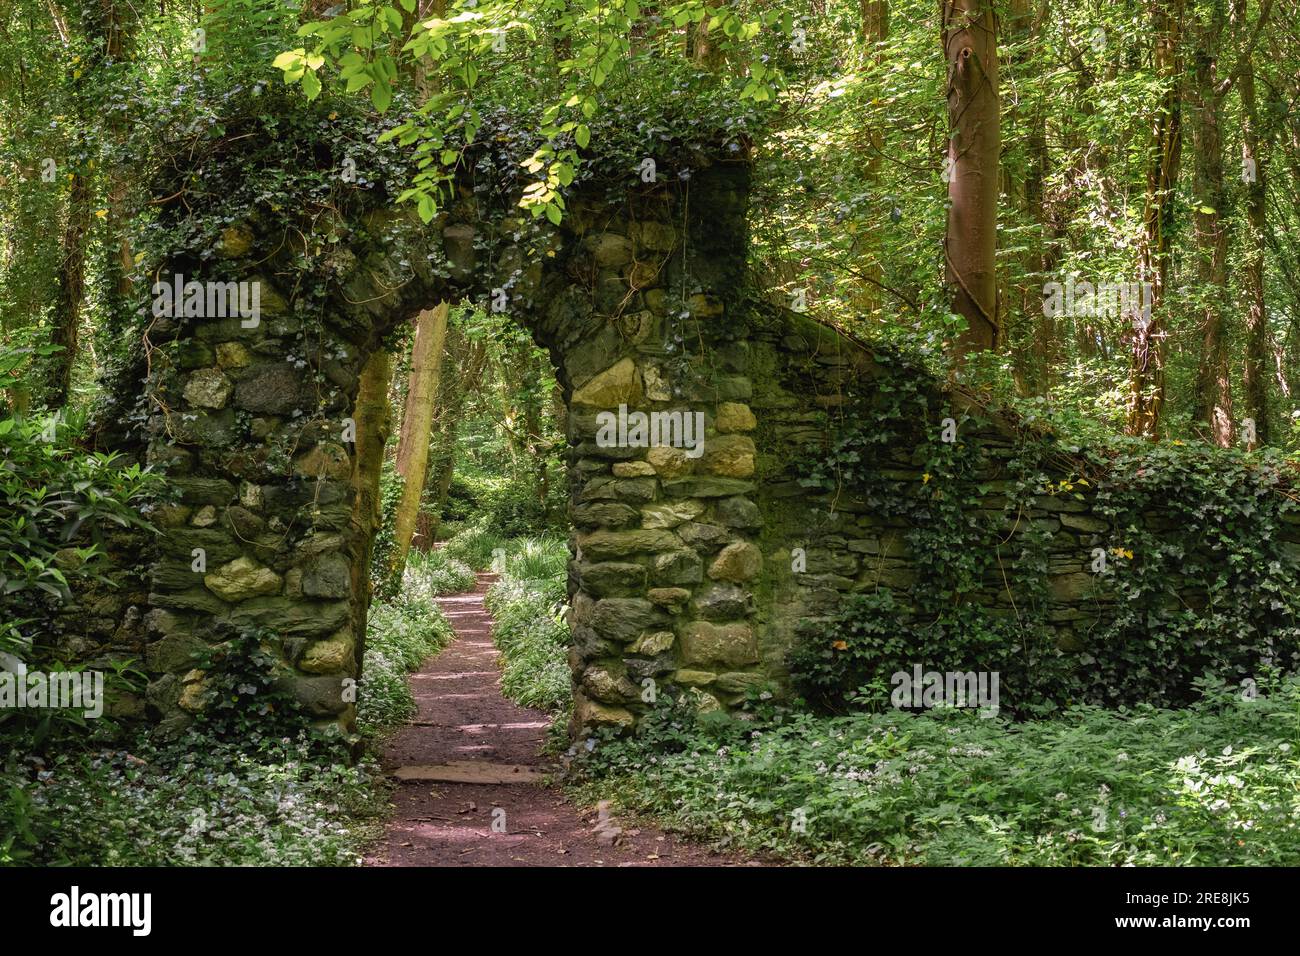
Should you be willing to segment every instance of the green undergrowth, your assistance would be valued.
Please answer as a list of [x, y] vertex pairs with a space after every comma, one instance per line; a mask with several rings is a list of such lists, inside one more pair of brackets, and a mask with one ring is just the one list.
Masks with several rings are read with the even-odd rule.
[[304, 731], [297, 736], [264, 740], [255, 745], [243, 740], [221, 740], [196, 731], [169, 743], [157, 743], [144, 732], [102, 748], [80, 746], [44, 756], [10, 754], [0, 768], [0, 865], [161, 866], [182, 865], [348, 866], [360, 863], [360, 851], [380, 820], [385, 801], [376, 798], [385, 783], [373, 757], [351, 764], [338, 747], [324, 747]]
[[1074, 708], [1053, 719], [1015, 723], [954, 710], [917, 714], [897, 712], [829, 717], [772, 708], [735, 718], [717, 714], [700, 717], [668, 700], [642, 723], [635, 738], [590, 740], [591, 751], [580, 745], [574, 795], [589, 800], [614, 797], [627, 808], [726, 845], [803, 862], [896, 865], [1286, 865], [1300, 864], [1300, 684], [1289, 682], [1251, 700], [1230, 689], [1206, 692], [1201, 702], [1185, 710]]
[[466, 525], [448, 540], [441, 550], [449, 558], [460, 562], [477, 571], [487, 570], [493, 566], [494, 559], [499, 563], [506, 550], [506, 540], [487, 526], [486, 522], [480, 521]]
[[270, 656], [258, 651], [259, 634], [231, 638], [221, 663], [229, 672], [213, 673], [212, 682], [230, 692], [181, 738], [163, 741], [149, 731], [124, 729], [105, 719], [90, 727], [59, 726], [56, 735], [41, 740], [0, 727], [0, 865], [168, 866], [172, 865], [349, 866], [361, 863], [361, 850], [377, 833], [387, 809], [387, 785], [373, 751], [379, 738], [415, 712], [406, 674], [449, 643], [453, 632], [443, 613], [426, 596], [416, 593], [372, 606], [356, 724], [370, 746], [358, 761], [338, 741], [309, 733], [304, 718], [286, 710], [286, 698], [272, 689]]
[[403, 583], [403, 593], [408, 597], [415, 596], [430, 599], [449, 594], [461, 593], [473, 590], [477, 581], [474, 569], [446, 553], [443, 548], [426, 551], [412, 550], [408, 556]]
[[564, 616], [566, 601], [566, 567], [569, 554], [566, 542], [558, 537], [546, 536], [516, 540], [508, 546], [501, 577], [489, 590], [484, 601], [494, 620], [492, 636], [502, 656], [501, 690], [515, 702], [559, 715], [566, 714], [572, 705], [571, 677], [567, 657], [571, 637]]
[[357, 728], [366, 737], [376, 737], [401, 724], [415, 713], [416, 705], [406, 675], [419, 668], [426, 659], [440, 651], [455, 637], [452, 627], [439, 607], [421, 594], [408, 591], [394, 600], [372, 606], [369, 618], [363, 673], [358, 701]]

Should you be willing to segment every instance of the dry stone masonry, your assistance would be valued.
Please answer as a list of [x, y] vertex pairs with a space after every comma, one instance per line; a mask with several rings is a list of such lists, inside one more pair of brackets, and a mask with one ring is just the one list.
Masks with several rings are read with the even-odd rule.
[[[633, 177], [587, 186], [570, 198], [564, 224], [526, 242], [513, 202], [498, 203], [468, 187], [428, 226], [403, 207], [372, 210], [338, 246], [328, 275], [300, 275], [282, 234], [263, 232], [258, 222], [232, 222], [214, 259], [164, 262], [159, 274], [258, 284], [259, 319], [158, 315], [148, 330], [148, 443], [140, 457], [167, 472], [178, 497], [151, 516], [162, 532], [149, 555], [145, 583], [97, 618], [105, 643], [140, 655], [151, 675], [146, 705], [155, 717], [179, 726], [205, 705], [205, 677], [192, 655], [242, 627], [263, 627], [281, 663], [283, 683], [324, 725], [352, 725], [364, 638], [369, 538], [357, 458], [355, 406], [365, 363], [393, 329], [441, 300], [501, 301], [550, 353], [569, 408], [571, 663], [576, 701], [573, 729], [633, 724], [656, 694], [688, 692], [702, 710], [734, 706], [753, 687], [783, 688], [786, 654], [806, 622], [826, 619], [844, 594], [886, 586], [903, 595], [921, 587], [900, 521], [885, 520], [850, 494], [811, 493], [799, 480], [826, 449], [851, 397], [880, 388], [885, 374], [867, 347], [751, 294], [746, 276], [748, 167], [742, 162], [712, 162], [695, 155], [685, 176], [662, 160], [656, 184]], [[1078, 648], [1099, 606], [1087, 561], [1108, 530], [1083, 501], [1044, 499], [1023, 518], [1051, 532], [1050, 615], [1064, 648]], [[624, 412], [701, 414], [704, 426], [700, 453], [668, 443], [597, 442], [600, 415]], [[905, 481], [922, 479], [908, 447], [875, 464]], [[1013, 446], [1012, 430], [992, 426], [963, 440], [987, 442], [995, 457]], [[992, 579], [980, 600], [1010, 610], [1011, 597]], [[986, 509], [1001, 509], [999, 477], [990, 473]], [[322, 318], [305, 318], [301, 303], [323, 300]], [[796, 547], [807, 554], [803, 570], [792, 570]]]

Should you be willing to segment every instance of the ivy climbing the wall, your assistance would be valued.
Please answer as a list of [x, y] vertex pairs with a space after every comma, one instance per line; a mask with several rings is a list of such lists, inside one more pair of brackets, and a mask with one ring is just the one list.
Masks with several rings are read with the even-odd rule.
[[881, 538], [880, 558], [902, 558], [908, 570], [862, 574], [831, 620], [809, 619], [788, 659], [796, 688], [817, 706], [834, 711], [888, 707], [891, 677], [920, 663], [926, 670], [999, 673], [1002, 708], [1020, 717], [1043, 716], [1075, 703], [1183, 705], [1197, 698], [1194, 682], [1204, 676], [1250, 689], [1261, 674], [1295, 669], [1300, 653], [1297, 631], [1297, 504], [1284, 461], [1272, 455], [1118, 439], [1087, 449], [1064, 445], [1052, 429], [1020, 419], [1013, 409], [985, 410], [975, 401], [946, 404], [912, 360], [879, 351], [880, 385], [848, 409], [829, 448], [803, 483], [858, 505]]

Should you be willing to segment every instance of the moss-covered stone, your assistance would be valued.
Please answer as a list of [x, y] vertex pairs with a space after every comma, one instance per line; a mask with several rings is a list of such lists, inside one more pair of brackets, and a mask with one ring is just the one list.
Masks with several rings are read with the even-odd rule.
[[734, 668], [758, 662], [758, 650], [753, 629], [745, 623], [716, 624], [697, 620], [684, 626], [679, 633], [683, 663], [690, 665], [721, 664]]
[[272, 570], [247, 557], [241, 557], [220, 567], [215, 571], [206, 575], [203, 580], [206, 587], [219, 597], [232, 603], [263, 595], [279, 593], [282, 583], [281, 577]]
[[708, 575], [711, 579], [735, 582], [742, 582], [750, 580], [758, 576], [762, 569], [763, 564], [762, 553], [755, 545], [747, 542], [735, 542], [725, 547], [709, 567]]

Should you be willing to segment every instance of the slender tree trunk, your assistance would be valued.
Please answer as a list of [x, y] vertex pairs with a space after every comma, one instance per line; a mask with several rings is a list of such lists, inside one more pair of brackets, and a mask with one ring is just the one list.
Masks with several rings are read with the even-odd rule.
[[1270, 444], [1271, 424], [1268, 387], [1269, 333], [1266, 308], [1264, 276], [1264, 251], [1267, 228], [1266, 137], [1261, 130], [1256, 100], [1254, 63], [1246, 62], [1240, 80], [1240, 94], [1245, 122], [1243, 164], [1247, 205], [1248, 234], [1246, 240], [1243, 284], [1246, 295], [1246, 344], [1243, 371], [1243, 392], [1246, 414], [1253, 421], [1254, 441], [1251, 446]]
[[949, 203], [945, 244], [946, 280], [953, 297], [953, 311], [966, 319], [967, 327], [955, 346], [958, 358], [997, 347], [999, 339], [996, 262], [996, 234], [1000, 152], [1000, 116], [995, 12], [991, 0], [942, 0], [942, 38], [947, 67], [947, 94], [950, 135], [946, 168]]
[[[874, 321], [882, 306], [882, 296], [880, 284], [884, 280], [882, 237], [881, 230], [869, 228], [858, 234], [856, 257], [862, 264], [861, 271], [867, 280], [856, 285], [853, 297], [855, 309]], [[867, 70], [878, 69], [883, 58], [876, 49], [876, 45], [889, 37], [889, 8], [887, 0], [860, 0], [861, 28], [861, 41]], [[872, 124], [863, 131], [864, 172], [870, 196], [878, 196], [884, 143], [884, 130], [878, 125]]]
[[436, 541], [455, 469], [457, 437], [467, 395], [471, 389], [478, 390], [487, 355], [483, 342], [471, 342], [453, 329], [449, 339], [449, 348], [455, 379], [444, 377], [439, 404], [438, 430], [431, 453], [436, 464], [436, 482], [434, 488], [434, 499], [427, 534], [430, 542]]
[[[108, 235], [116, 238], [105, 245], [109, 252], [107, 272], [111, 279], [108, 314], [115, 327], [125, 323], [125, 306], [132, 289], [131, 275], [134, 269], [134, 256], [128, 231], [129, 212], [127, 202], [130, 193], [129, 166], [117, 163], [107, 171], [107, 208], [106, 223]], [[104, 17], [105, 51], [109, 66], [118, 77], [122, 75], [120, 65], [131, 55], [138, 20], [131, 11], [124, 12], [118, 0], [103, 0]], [[115, 142], [124, 143], [127, 135], [121, 113], [114, 111], [107, 126]]]
[[65, 406], [70, 396], [73, 369], [77, 359], [82, 311], [85, 294], [86, 245], [90, 227], [91, 188], [86, 176], [79, 170], [73, 172], [66, 220], [62, 234], [61, 257], [54, 308], [51, 344], [60, 347], [60, 351], [50, 356], [47, 395], [47, 403], [53, 408]]
[[390, 574], [398, 580], [403, 571], [415, 529], [426, 477], [435, 398], [438, 392], [450, 308], [449, 303], [442, 303], [433, 309], [422, 312], [418, 319], [412, 353], [410, 380], [397, 457], [397, 467], [404, 479], [402, 491], [394, 518], [394, 544], [390, 562]]
[[[50, 343], [60, 348], [46, 363], [44, 400], [52, 409], [64, 406], [70, 397], [72, 374], [77, 359], [82, 309], [85, 293], [86, 245], [91, 226], [92, 186], [81, 167], [70, 170], [70, 185], [66, 217], [61, 235]], [[71, 48], [73, 40], [64, 11], [56, 0], [46, 0], [46, 6], [65, 52]], [[86, 78], [83, 74], [73, 85], [73, 99], [78, 115], [78, 130], [84, 125], [80, 104]], [[95, 61], [101, 57], [97, 51]]]
[[363, 658], [367, 616], [371, 597], [371, 578], [370, 568], [374, 537], [382, 522], [382, 503], [380, 495], [380, 481], [386, 443], [391, 430], [391, 417], [388, 393], [391, 370], [389, 354], [381, 348], [372, 353], [362, 371], [353, 418], [356, 428], [354, 464], [351, 480], [353, 491], [353, 509], [351, 519], [355, 552], [353, 556], [351, 586], [356, 617], [353, 622], [358, 668]]
[[[717, 71], [723, 64], [723, 53], [714, 38], [721, 32], [716, 28], [709, 31], [708, 26], [713, 14], [707, 11], [703, 20], [688, 27], [688, 43], [690, 47], [690, 56], [700, 66], [711, 71]], [[705, 0], [705, 6], [711, 8], [723, 7], [725, 0]]]
[[1193, 183], [1194, 193], [1193, 229], [1196, 247], [1202, 333], [1202, 344], [1194, 396], [1194, 419], [1208, 427], [1208, 440], [1224, 448], [1232, 445], [1234, 429], [1230, 369], [1225, 342], [1228, 238], [1221, 124], [1222, 99], [1217, 90], [1217, 60], [1224, 23], [1218, 14], [1196, 30], [1197, 44], [1193, 74], [1193, 94], [1195, 103]]
[[[1044, 181], [1047, 163], [1045, 120], [1041, 109], [1026, 110], [1018, 103], [1009, 110], [1011, 122], [1027, 144], [1023, 170], [1007, 163], [1003, 165], [1004, 190], [1018, 213], [1018, 224], [1022, 230], [1037, 226], [1032, 238], [1023, 238], [1014, 243], [1024, 249], [1017, 257], [1020, 275], [1013, 295], [1000, 294], [1000, 302], [1015, 303], [1016, 315], [1004, 318], [1004, 339], [1011, 357], [1014, 377], [1020, 394], [1044, 394], [1048, 384], [1053, 352], [1054, 319], [1042, 309], [1042, 274], [1046, 268], [1044, 238], [1047, 234], [1044, 203]], [[1031, 69], [1032, 55], [1025, 51], [1035, 49], [1039, 23], [1028, 0], [1012, 0], [1005, 34], [1012, 42], [1013, 51], [1004, 49], [1004, 60], [1012, 83]]]
[[1155, 72], [1164, 89], [1155, 112], [1139, 260], [1139, 279], [1150, 288], [1150, 315], [1131, 315], [1133, 326], [1127, 430], [1131, 435], [1156, 436], [1162, 418], [1165, 394], [1164, 365], [1164, 314], [1170, 267], [1169, 239], [1182, 146], [1181, 85], [1182, 66], [1181, 43], [1185, 0], [1152, 0]]

